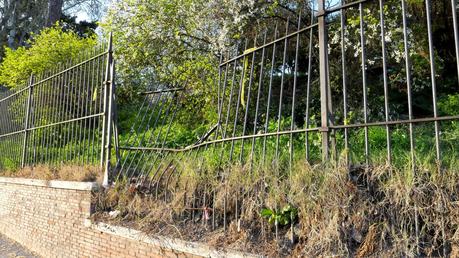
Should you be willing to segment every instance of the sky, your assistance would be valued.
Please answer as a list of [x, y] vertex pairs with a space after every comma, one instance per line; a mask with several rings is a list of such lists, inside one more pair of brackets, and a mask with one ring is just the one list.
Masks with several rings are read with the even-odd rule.
[[80, 12], [77, 13], [76, 16], [77, 14], [76, 22], [84, 21], [88, 21], [91, 20], [88, 14], [85, 12], [80, 11]]
[[[75, 13], [71, 13], [72, 15], [76, 15], [77, 17], [76, 21], [78, 22], [83, 21], [91, 21], [93, 20], [88, 12], [82, 9], [78, 10], [78, 8], [77, 7]], [[103, 11], [115, 0], [98, 0], [103, 3], [101, 4], [103, 5], [101, 9], [101, 16], [103, 16], [105, 12]]]

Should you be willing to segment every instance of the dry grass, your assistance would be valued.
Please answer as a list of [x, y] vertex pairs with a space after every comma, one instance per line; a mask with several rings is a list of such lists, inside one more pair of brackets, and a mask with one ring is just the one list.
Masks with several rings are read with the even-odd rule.
[[[214, 172], [200, 164], [184, 160], [176, 168], [181, 173], [164, 172], [166, 180], [153, 180], [152, 190], [136, 182], [119, 181], [114, 188], [97, 195], [100, 214], [104, 216], [104, 211], [119, 210], [122, 216], [110, 220], [159, 234], [209, 242], [219, 245], [261, 253], [271, 256], [303, 256], [310, 257], [349, 256], [362, 257], [375, 256], [428, 256], [457, 255], [459, 235], [459, 173], [456, 166], [438, 171], [437, 167], [419, 163], [415, 175], [408, 161], [405, 168], [395, 168], [386, 166], [349, 168], [339, 164], [312, 167], [302, 161], [298, 161], [291, 172], [280, 171], [272, 164], [251, 171], [247, 166], [234, 165], [218, 172], [216, 177]], [[292, 232], [289, 226], [279, 228], [276, 241], [275, 228], [259, 216], [262, 208], [278, 209], [289, 203], [300, 211], [294, 226], [295, 244], [290, 243]], [[216, 229], [212, 230], [211, 223], [213, 216], [207, 221], [203, 216], [205, 207], [212, 207], [215, 213]], [[224, 212], [228, 223], [227, 233], [222, 231]], [[419, 241], [419, 254], [415, 248]], [[419, 234], [416, 235], [416, 218]]]
[[56, 167], [52, 167], [43, 165], [32, 167], [26, 167], [22, 169], [15, 171], [0, 171], [0, 176], [11, 177], [15, 177], [35, 179], [46, 180], [61, 180], [66, 181], [89, 182], [97, 182], [101, 183], [103, 179], [103, 173], [99, 167], [91, 166], [84, 166], [86, 167], [68, 165]]

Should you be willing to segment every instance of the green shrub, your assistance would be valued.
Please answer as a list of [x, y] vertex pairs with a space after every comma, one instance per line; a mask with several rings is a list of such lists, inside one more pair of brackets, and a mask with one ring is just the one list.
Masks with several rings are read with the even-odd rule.
[[31, 40], [27, 42], [28, 46], [19, 47], [15, 50], [8, 48], [5, 49], [5, 57], [0, 66], [0, 85], [4, 85], [12, 88], [16, 88], [26, 84], [28, 79], [31, 74], [37, 75], [56, 67], [56, 64], [62, 63], [70, 59], [74, 60], [84, 52], [96, 45], [97, 41], [95, 36], [87, 38], [81, 38], [74, 32], [70, 31], [64, 32], [58, 23], [56, 26], [42, 30], [39, 34], [33, 35]]
[[441, 98], [438, 104], [438, 107], [441, 115], [447, 115], [451, 116], [455, 115], [459, 115], [459, 94], [451, 94]]

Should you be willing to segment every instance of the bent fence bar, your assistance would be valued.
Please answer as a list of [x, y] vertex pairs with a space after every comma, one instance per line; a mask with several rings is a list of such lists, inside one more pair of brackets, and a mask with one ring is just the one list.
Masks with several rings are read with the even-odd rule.
[[[165, 202], [171, 202], [185, 190], [182, 200], [186, 207], [183, 216], [205, 216], [210, 209], [212, 216], [210, 220], [213, 228], [223, 226], [225, 230], [231, 221], [238, 221], [245, 209], [244, 196], [259, 194], [261, 190], [254, 186], [249, 190], [240, 183], [233, 192], [224, 191], [222, 198], [220, 188], [227, 189], [235, 165], [240, 166], [247, 176], [258, 170], [273, 170], [279, 181], [286, 179], [298, 161], [305, 160], [310, 164], [334, 161], [344, 162], [348, 167], [357, 166], [369, 167], [377, 164], [405, 166], [407, 153], [410, 169], [416, 174], [416, 165], [423, 159], [436, 164], [439, 171], [451, 161], [458, 158], [456, 150], [459, 143], [455, 137], [449, 137], [451, 126], [459, 120], [457, 113], [440, 114], [438, 106], [439, 87], [436, 69], [436, 58], [438, 47], [432, 35], [431, 20], [432, 6], [430, 0], [425, 1], [425, 21], [426, 35], [414, 35], [410, 28], [409, 13], [405, 0], [353, 1], [336, 1], [335, 6], [326, 6], [326, 0], [319, 0], [308, 3], [298, 15], [260, 32], [254, 42], [241, 42], [222, 54], [219, 70], [215, 125], [197, 141], [184, 145], [177, 145], [170, 132], [176, 114], [187, 93], [187, 89], [163, 86], [146, 92], [129, 137], [120, 142], [121, 158], [118, 178], [125, 178], [149, 189], [149, 193]], [[428, 51], [427, 55], [430, 98], [430, 112], [416, 112], [413, 102], [414, 70], [419, 68], [412, 61], [412, 45], [416, 37], [424, 36]], [[202, 189], [189, 191], [176, 180], [189, 172], [181, 163], [185, 160], [193, 160], [193, 172], [208, 180]], [[455, 55], [459, 57], [457, 2], [451, 1], [449, 32], [454, 34]], [[378, 27], [369, 27], [366, 20], [368, 16], [378, 21]], [[400, 91], [403, 98], [391, 99], [393, 87]], [[361, 101], [350, 100], [349, 92], [361, 94]], [[456, 58], [457, 75], [452, 79], [458, 87], [459, 63]], [[360, 79], [351, 81], [349, 76], [357, 74]], [[416, 236], [420, 235], [416, 215]], [[395, 48], [393, 40], [401, 44]], [[399, 75], [397, 81], [390, 79]], [[428, 156], [432, 150], [435, 157]]]
[[[242, 164], [265, 161], [267, 155], [278, 162], [283, 154], [288, 155], [287, 164], [291, 170], [293, 160], [303, 157], [311, 163], [344, 157], [349, 166], [353, 164], [370, 164], [381, 160], [381, 149], [385, 149], [385, 161], [389, 164], [399, 161], [399, 153], [393, 154], [392, 137], [401, 131], [408, 134], [408, 147], [414, 172], [416, 163], [416, 125], [426, 125], [430, 129], [421, 136], [431, 135], [429, 146], [434, 146], [435, 160], [441, 170], [443, 148], [448, 153], [449, 144], [442, 144], [442, 125], [445, 134], [451, 121], [459, 120], [457, 114], [440, 115], [438, 108], [438, 75], [436, 71], [436, 61], [437, 49], [432, 35], [431, 20], [432, 7], [429, 0], [425, 1], [427, 58], [429, 65], [431, 96], [430, 114], [416, 112], [413, 102], [413, 70], [418, 69], [411, 60], [411, 46], [415, 38], [410, 29], [406, 1], [343, 1], [336, 6], [326, 7], [326, 1], [311, 2], [302, 13], [281, 24], [276, 24], [274, 31], [261, 32], [254, 42], [243, 42], [222, 55], [219, 71], [218, 100], [216, 110], [218, 119], [212, 129], [199, 142], [183, 146], [168, 144], [167, 134], [159, 132], [156, 138], [146, 138], [144, 133], [163, 125], [169, 113], [176, 105], [173, 100], [180, 101], [180, 93], [166, 89], [148, 91], [138, 114], [139, 121], [132, 129], [133, 134], [120, 146], [124, 154], [121, 169], [131, 176], [140, 164], [150, 163], [149, 155], [165, 155], [220, 147], [222, 152], [221, 163], [236, 161]], [[459, 56], [458, 37], [457, 3], [452, 2], [450, 31], [455, 37], [455, 54]], [[393, 42], [387, 39], [389, 30], [393, 34], [395, 27], [392, 20], [396, 21], [395, 26], [402, 25], [396, 39], [402, 43], [401, 57], [395, 62]], [[385, 146], [375, 145], [370, 142], [370, 134], [380, 133], [384, 129]], [[391, 100], [391, 87], [404, 88], [405, 99]], [[365, 20], [366, 15], [379, 20], [378, 28], [370, 30]], [[348, 95], [351, 90], [360, 92], [362, 101], [350, 103]], [[389, 77], [397, 72], [403, 83], [390, 81]], [[379, 45], [368, 45], [367, 38], [378, 38]], [[350, 73], [361, 76], [360, 81], [348, 81]], [[377, 105], [379, 114], [370, 113], [370, 105]], [[370, 82], [378, 90], [369, 92]], [[389, 14], [397, 17], [386, 23]], [[141, 169], [140, 175], [146, 176], [148, 170]], [[376, 78], [375, 73], [383, 75], [381, 80]], [[330, 54], [332, 44], [338, 47]], [[155, 162], [163, 159], [153, 158]], [[394, 116], [394, 111], [401, 115]]]
[[111, 37], [108, 46], [98, 46], [93, 49], [81, 54], [75, 59], [56, 65], [52, 71], [46, 71], [41, 74], [31, 76], [28, 85], [22, 88], [5, 90], [0, 93], [0, 110], [1, 114], [0, 135], [0, 169], [15, 169], [28, 166], [32, 167], [41, 164], [53, 166], [72, 165], [102, 167], [106, 166], [106, 158], [111, 158], [107, 151], [110, 146], [109, 124], [112, 123], [111, 117], [113, 102], [113, 73], [114, 69], [111, 42]]

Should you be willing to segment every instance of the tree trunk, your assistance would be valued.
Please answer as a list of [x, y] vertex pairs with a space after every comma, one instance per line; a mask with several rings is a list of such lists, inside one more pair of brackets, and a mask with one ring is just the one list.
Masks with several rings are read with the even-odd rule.
[[48, 7], [48, 14], [46, 24], [47, 27], [53, 26], [57, 21], [61, 18], [62, 14], [63, 0], [49, 0]]

